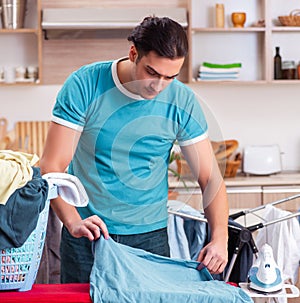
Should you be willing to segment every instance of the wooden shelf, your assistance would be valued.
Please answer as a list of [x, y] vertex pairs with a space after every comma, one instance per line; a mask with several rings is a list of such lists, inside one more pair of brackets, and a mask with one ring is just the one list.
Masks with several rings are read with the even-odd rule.
[[[16, 85], [21, 86], [33, 86], [42, 83], [42, 33], [40, 25], [40, 15], [41, 11], [40, 4], [40, 0], [27, 0], [24, 28], [12, 29], [0, 29], [0, 42], [1, 46], [0, 53], [0, 66], [4, 71], [7, 82], [0, 82], [0, 86], [12, 86]], [[19, 66], [26, 68], [30, 66], [34, 66], [38, 68], [38, 79], [33, 82], [16, 82], [13, 80], [14, 76], [14, 69]]]
[[[179, 77], [182, 82], [204, 85], [234, 85], [269, 84], [280, 85], [284, 84], [299, 85], [300, 80], [273, 80], [273, 61], [275, 46], [281, 46], [283, 59], [299, 61], [300, 46], [294, 43], [300, 35], [300, 27], [279, 26], [276, 21], [279, 15], [289, 14], [283, 9], [291, 10], [291, 4], [280, 0], [255, 0], [241, 4], [233, 0], [228, 0], [225, 4], [225, 14], [226, 23], [224, 28], [214, 28], [214, 10], [217, 0], [177, 0], [166, 0], [162, 2], [158, 0], [148, 1], [144, 0], [127, 2], [122, 0], [115, 0], [113, 5], [110, 0], [87, 0], [83, 2], [78, 0], [73, 1], [65, 0], [28, 0], [31, 9], [26, 28], [14, 30], [6, 29], [0, 29], [1, 46], [6, 44], [10, 36], [13, 43], [10, 47], [16, 49], [17, 56], [12, 59], [13, 53], [2, 47], [0, 51], [0, 66], [23, 63], [30, 65], [35, 62], [39, 69], [39, 80], [35, 83], [18, 83], [12, 84], [0, 83], [0, 85], [15, 85], [62, 84], [70, 73], [85, 64], [97, 61], [116, 59], [128, 55], [128, 45], [127, 36], [130, 31], [144, 16], [155, 13], [155, 15], [167, 15], [177, 20], [186, 28], [190, 45], [189, 53]], [[196, 80], [199, 65], [204, 61], [219, 63], [242, 62], [242, 69], [238, 80]], [[230, 19], [230, 13], [237, 9], [247, 11], [247, 19], [245, 28], [233, 28]], [[255, 27], [251, 25], [262, 19], [266, 21], [264, 27]], [[92, 23], [87, 17], [92, 11], [95, 18]], [[21, 46], [15, 47], [17, 39], [21, 41]], [[31, 56], [28, 47], [35, 55], [35, 61]], [[289, 46], [286, 39], [292, 42], [294, 46]], [[43, 31], [48, 39], [44, 39]], [[44, 19], [40, 20], [43, 12]], [[50, 31], [54, 40], [51, 40]]]
[[21, 29], [0, 29], [0, 34], [27, 34], [25, 33], [32, 34], [38, 34], [39, 32], [39, 30], [38, 29], [30, 28], [23, 28]]
[[296, 27], [280, 26], [275, 26], [277, 27], [272, 27], [271, 30], [273, 32], [300, 32], [300, 27]]
[[212, 27], [210, 28], [194, 28], [190, 29], [195, 33], [200, 32], [213, 32], [228, 33], [232, 33], [236, 32], [236, 33], [258, 32], [265, 32], [265, 28], [261, 27], [256, 27], [238, 28], [220, 28]]
[[[190, 81], [194, 81], [197, 76], [200, 64], [205, 61], [216, 63], [223, 63], [242, 62], [242, 67], [239, 79], [231, 81], [227, 80], [223, 83], [244, 84], [248, 83], [259, 84], [299, 84], [299, 80], [282, 80], [278, 81], [273, 79], [273, 60], [275, 53], [275, 47], [280, 45], [282, 61], [289, 60], [300, 61], [300, 45], [294, 43], [299, 37], [300, 31], [300, 27], [279, 26], [277, 20], [279, 15], [288, 15], [291, 10], [295, 8], [293, 3], [287, 3], [282, 0], [256, 0], [242, 4], [237, 3], [232, 0], [228, 0], [225, 4], [225, 28], [214, 28], [215, 6], [218, 1], [204, 0], [190, 0], [190, 8], [191, 12], [189, 21], [190, 27], [190, 39], [192, 43], [190, 70]], [[246, 23], [244, 28], [233, 28], [230, 18], [230, 13], [237, 10], [245, 11], [247, 15]], [[201, 80], [195, 82], [201, 84], [218, 84], [224, 81]], [[255, 27], [251, 24], [256, 24], [258, 20], [265, 20], [265, 27]]]
[[[236, 85], [237, 83], [240, 84], [247, 85], [260, 84], [264, 84], [269, 83], [265, 80], [248, 81], [244, 80], [193, 80], [193, 82], [191, 83], [210, 85], [222, 84], [227, 85]], [[275, 80], [274, 82], [276, 82]]]
[[0, 86], [35, 86], [41, 83], [37, 81], [35, 82], [13, 82], [9, 83], [5, 82], [0, 82]]

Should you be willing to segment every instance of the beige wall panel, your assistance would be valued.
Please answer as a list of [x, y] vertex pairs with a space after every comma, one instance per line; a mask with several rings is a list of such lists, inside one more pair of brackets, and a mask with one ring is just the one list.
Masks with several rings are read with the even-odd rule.
[[128, 54], [129, 47], [126, 39], [98, 39], [88, 40], [80, 39], [78, 40], [45, 40], [43, 50], [43, 60], [44, 82], [46, 84], [59, 84], [63, 83], [69, 74], [83, 65], [97, 61], [104, 60], [109, 60], [125, 56]]

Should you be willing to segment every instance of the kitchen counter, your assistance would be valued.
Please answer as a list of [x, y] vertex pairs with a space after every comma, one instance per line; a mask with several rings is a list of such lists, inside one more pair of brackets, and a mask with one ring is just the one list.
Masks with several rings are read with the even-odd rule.
[[[232, 178], [225, 178], [225, 183], [227, 191], [230, 210], [254, 208], [260, 205], [287, 198], [288, 197], [298, 197], [300, 193], [300, 172], [283, 172], [277, 174], [266, 176], [247, 176], [243, 174], [240, 174]], [[176, 177], [170, 176], [169, 179], [169, 191], [175, 198], [169, 200], [175, 199], [187, 203], [197, 209], [201, 209], [201, 205], [202, 195], [201, 190], [197, 182], [186, 180], [185, 184], [177, 179]], [[295, 198], [292, 200], [284, 204], [284, 209], [292, 211], [297, 211], [300, 207], [300, 198]]]
[[225, 178], [225, 184], [228, 186], [274, 186], [281, 185], [279, 186], [290, 185], [300, 185], [300, 172], [284, 172], [280, 173], [267, 176], [253, 176], [237, 175], [236, 177], [232, 178]]
[[[240, 174], [235, 177], [231, 178], [224, 178], [226, 186], [230, 187], [241, 186], [287, 186], [300, 185], [300, 172], [283, 172], [281, 173], [275, 174], [267, 176], [247, 176], [243, 174]], [[169, 179], [169, 188], [185, 188], [183, 182], [178, 180], [176, 177], [170, 176]], [[199, 186], [196, 181], [185, 180], [186, 187], [191, 188], [195, 188]]]

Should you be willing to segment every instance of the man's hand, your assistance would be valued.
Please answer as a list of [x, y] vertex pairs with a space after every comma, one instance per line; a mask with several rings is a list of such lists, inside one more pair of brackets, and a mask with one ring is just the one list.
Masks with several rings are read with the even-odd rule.
[[210, 272], [212, 274], [218, 274], [224, 271], [226, 265], [228, 261], [227, 245], [222, 244], [217, 242], [212, 241], [209, 243], [201, 250], [199, 255], [197, 261], [201, 262]]
[[71, 223], [67, 226], [69, 231], [73, 237], [79, 238], [82, 237], [86, 237], [91, 241], [98, 239], [100, 237], [101, 233], [104, 235], [105, 239], [108, 239], [109, 235], [107, 228], [105, 224], [97, 215], [93, 215], [83, 220], [76, 221]]

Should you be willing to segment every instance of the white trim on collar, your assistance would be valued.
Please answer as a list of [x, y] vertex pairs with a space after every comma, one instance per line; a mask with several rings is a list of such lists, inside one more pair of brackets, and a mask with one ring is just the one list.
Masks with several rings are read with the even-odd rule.
[[113, 61], [112, 66], [112, 74], [113, 80], [116, 86], [119, 90], [121, 92], [128, 97], [137, 100], [145, 100], [140, 95], [134, 94], [125, 88], [121, 83], [118, 76], [117, 71], [117, 63], [123, 60], [128, 59], [128, 57], [124, 57]]

